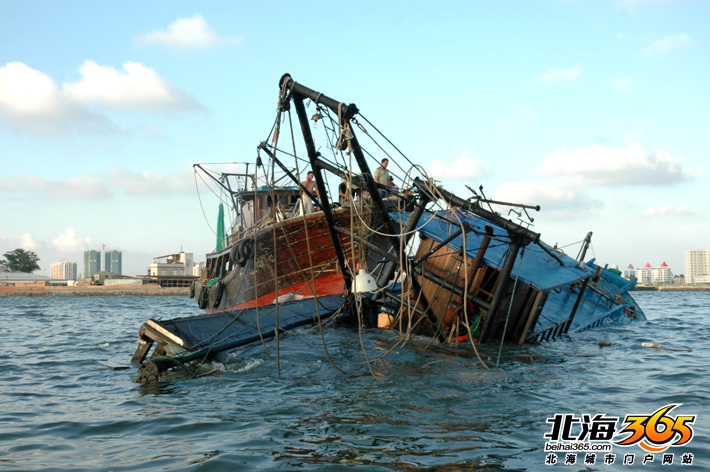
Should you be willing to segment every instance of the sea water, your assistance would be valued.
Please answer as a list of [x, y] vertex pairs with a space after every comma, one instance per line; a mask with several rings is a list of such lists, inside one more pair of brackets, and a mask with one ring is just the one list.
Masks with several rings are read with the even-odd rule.
[[[219, 364], [220, 370], [210, 376], [145, 385], [133, 383], [135, 367], [116, 371], [105, 366], [129, 367], [140, 325], [148, 318], [173, 318], [201, 312], [188, 297], [0, 297], [0, 470], [132, 471], [311, 470], [449, 471], [462, 470], [710, 470], [710, 382], [708, 376], [710, 329], [710, 292], [639, 292], [634, 294], [649, 321], [582, 332], [554, 342], [523, 346], [489, 344], [478, 347], [478, 357], [469, 346], [433, 346], [430, 339], [415, 337], [402, 344], [394, 333], [336, 328], [299, 330], [273, 341], [239, 350]], [[645, 418], [670, 405], [678, 405], [656, 416], [655, 429], [679, 427], [664, 451], [652, 454], [637, 444], [623, 447], [615, 443], [636, 433], [621, 433], [627, 415]], [[683, 425], [690, 440], [677, 446]], [[559, 444], [572, 449], [552, 451]], [[641, 424], [639, 435], [651, 431]], [[664, 349], [643, 346], [654, 342]]]

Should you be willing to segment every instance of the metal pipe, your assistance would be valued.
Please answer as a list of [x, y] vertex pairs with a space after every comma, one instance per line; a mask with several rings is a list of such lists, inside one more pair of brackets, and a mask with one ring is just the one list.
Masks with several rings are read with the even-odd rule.
[[[428, 270], [420, 266], [415, 266], [414, 271], [418, 274], [442, 287], [460, 297], [463, 299], [464, 292], [463, 288]], [[467, 292], [467, 300], [485, 309], [490, 309], [491, 304], [478, 296], [472, 292]]]
[[263, 141], [258, 147], [258, 149], [262, 150], [290, 177], [293, 182], [297, 184], [301, 191], [306, 194], [315, 202], [321, 207], [319, 200], [316, 195], [315, 195], [305, 188], [295, 175], [293, 175], [287, 167], [278, 159], [275, 156], [271, 151], [267, 149]]
[[472, 230], [469, 224], [464, 223], [464, 227], [450, 235], [438, 244], [430, 249], [426, 254], [412, 262], [413, 265], [417, 265], [426, 260], [437, 251], [445, 246], [454, 239], [460, 236], [464, 231], [468, 232]]
[[[422, 194], [419, 203], [409, 217], [404, 229], [404, 235], [403, 247], [407, 247], [408, 242], [414, 232], [414, 230], [417, 226], [425, 210], [426, 205], [430, 200], [426, 194]], [[388, 264], [378, 278], [386, 283], [393, 275], [395, 271], [401, 264]]]
[[574, 306], [569, 318], [569, 322], [566, 326], [564, 330], [565, 335], [568, 331], [571, 323], [575, 316], [584, 294], [587, 288], [590, 278], [585, 278]]
[[359, 112], [355, 104], [346, 105], [300, 84], [294, 81], [288, 72], [282, 76], [279, 82], [279, 87], [288, 89], [294, 94], [307, 98], [318, 104], [323, 104], [335, 113], [342, 117], [343, 121], [348, 121]]
[[521, 247], [521, 245], [515, 238], [510, 245], [510, 251], [501, 269], [498, 280], [499, 281], [498, 286], [493, 296], [488, 313], [481, 331], [481, 342], [485, 342], [491, 324], [494, 316], [508, 287], [513, 267]]
[[[444, 200], [454, 205], [465, 209], [505, 229], [510, 236], [515, 235], [520, 237], [527, 242], [538, 242], [540, 238], [540, 234], [532, 231], [507, 219], [506, 219], [495, 213], [481, 208], [479, 202], [470, 202], [459, 197], [452, 193], [438, 187], [435, 192], [441, 194]], [[416, 177], [413, 182], [416, 187], [422, 191], [430, 193], [436, 193], [430, 188], [431, 184]]]
[[312, 166], [321, 203], [321, 209], [323, 212], [327, 223], [338, 263], [341, 269], [346, 286], [349, 287], [352, 279], [351, 274], [346, 264], [344, 252], [338, 235], [334, 228], [334, 219], [331, 210], [321, 169], [315, 163], [318, 153], [315, 147], [302, 97], [297, 96], [293, 96], [293, 100], [301, 127], [310, 162]]

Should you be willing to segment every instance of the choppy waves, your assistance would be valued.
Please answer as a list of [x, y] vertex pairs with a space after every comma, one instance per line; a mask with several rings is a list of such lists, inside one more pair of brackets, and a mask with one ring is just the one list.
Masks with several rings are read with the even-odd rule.
[[[0, 324], [3, 328], [0, 361], [0, 470], [134, 471], [139, 470], [463, 470], [547, 470], [543, 448], [550, 426], [545, 420], [557, 413], [625, 415], [652, 412], [669, 403], [681, 403], [684, 414], [698, 414], [693, 441], [681, 450], [695, 454], [694, 471], [707, 467], [708, 426], [704, 415], [710, 398], [705, 372], [710, 358], [706, 350], [710, 336], [710, 293], [643, 292], [635, 294], [649, 321], [589, 331], [555, 342], [532, 346], [504, 346], [496, 368], [499, 346], [487, 345], [479, 349], [488, 370], [467, 347], [430, 347], [428, 339], [416, 338], [403, 346], [395, 346], [396, 338], [390, 332], [365, 332], [362, 344], [356, 331], [331, 328], [326, 334], [327, 355], [318, 330], [297, 332], [270, 343], [245, 348], [225, 358], [218, 373], [202, 378], [148, 386], [131, 383], [136, 370], [110, 370], [100, 364], [127, 365], [136, 347], [138, 327], [148, 318], [186, 316], [200, 312], [186, 297], [0, 298]], [[598, 466], [596, 470], [629, 470], [620, 466]], [[657, 343], [668, 350], [643, 347], [643, 342]], [[645, 465], [644, 470], [664, 469], [659, 462]]]

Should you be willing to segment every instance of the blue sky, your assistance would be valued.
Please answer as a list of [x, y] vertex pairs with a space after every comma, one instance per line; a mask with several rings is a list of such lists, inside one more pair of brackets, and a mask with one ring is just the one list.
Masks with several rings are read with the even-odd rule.
[[594, 232], [592, 254], [602, 263], [640, 266], [667, 262], [675, 273], [683, 273], [683, 250], [710, 248], [710, 218], [707, 139], [710, 134], [710, 3], [701, 0], [493, 1], [208, 1], [0, 1], [0, 254], [21, 246], [40, 255], [40, 274], [49, 275], [49, 265], [64, 258], [82, 263], [83, 249], [122, 249], [125, 275], [143, 274], [154, 257], [185, 249], [199, 260], [215, 246], [211, 219], [216, 219], [216, 203], [198, 197], [191, 165], [198, 162], [255, 162], [257, 144], [266, 138], [275, 117], [279, 78], [287, 71], [299, 82], [358, 108], [408, 155], [447, 187], [468, 198], [466, 187], [483, 185], [488, 197], [541, 205], [534, 227], [548, 243], [563, 246], [580, 241], [589, 230]]

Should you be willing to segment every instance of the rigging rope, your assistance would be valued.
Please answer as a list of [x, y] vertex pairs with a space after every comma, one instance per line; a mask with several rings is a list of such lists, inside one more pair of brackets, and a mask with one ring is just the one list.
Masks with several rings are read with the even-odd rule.
[[508, 323], [513, 303], [515, 299], [515, 295], [517, 283], [518, 282], [520, 269], [524, 255], [525, 247], [521, 247], [520, 256], [518, 262], [518, 269], [516, 272], [516, 277], [514, 283], [513, 288], [508, 306], [508, 311], [507, 313], [500, 345], [496, 362], [496, 367], [498, 367], [501, 355], [503, 344], [507, 330]]

